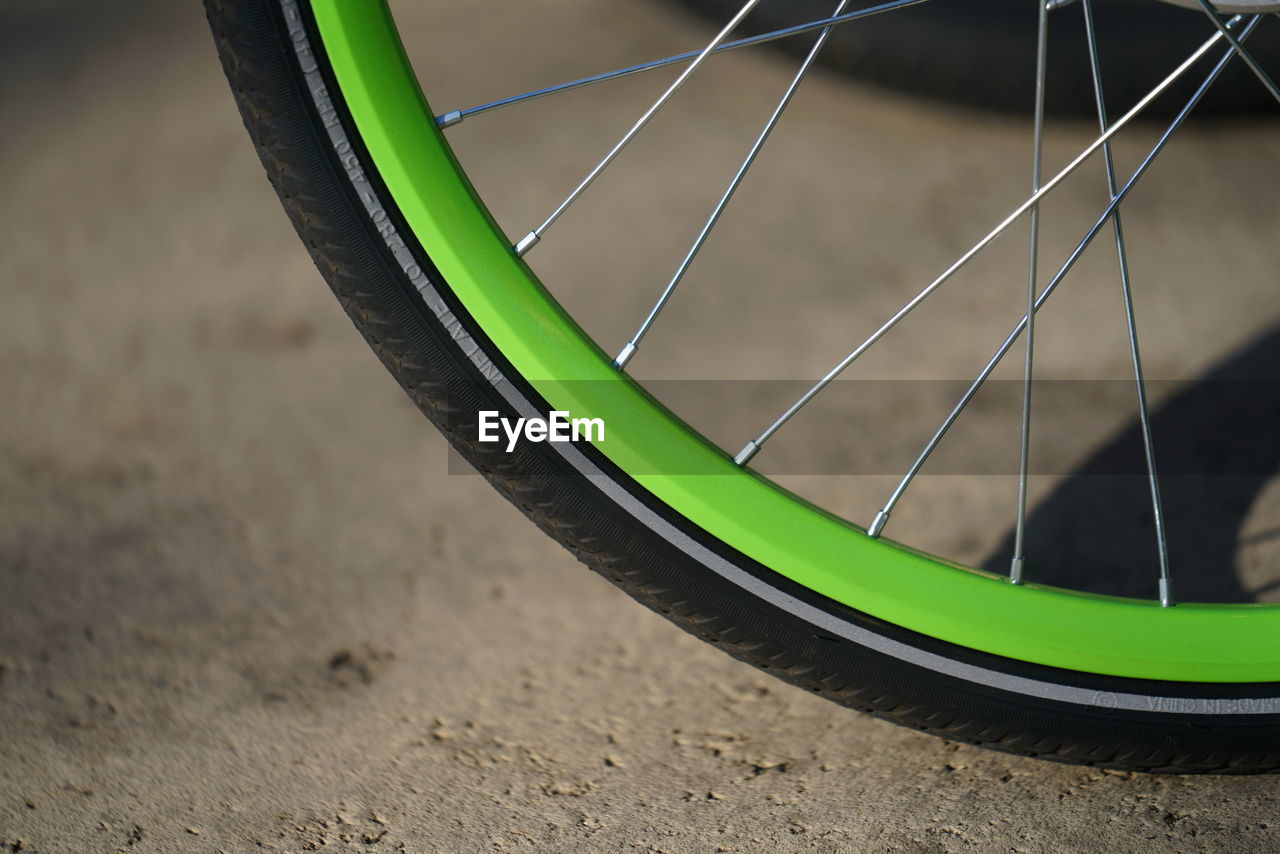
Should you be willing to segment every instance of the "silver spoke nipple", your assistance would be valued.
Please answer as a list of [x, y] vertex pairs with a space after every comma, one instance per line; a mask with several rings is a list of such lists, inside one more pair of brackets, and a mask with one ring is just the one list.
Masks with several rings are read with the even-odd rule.
[[748, 442], [738, 454], [734, 458], [734, 463], [739, 466], [744, 466], [757, 454], [760, 449], [759, 444], [754, 440]]
[[1161, 607], [1171, 607], [1175, 604], [1172, 599], [1170, 589], [1169, 581], [1166, 577], [1159, 580], [1159, 596]]
[[437, 126], [442, 129], [449, 128], [462, 122], [464, 117], [460, 110], [454, 110], [437, 117]]
[[522, 257], [534, 246], [540, 242], [541, 238], [536, 231], [531, 231], [514, 246], [515, 253], [518, 257]]
[[1067, 7], [1074, 4], [1078, 0], [1047, 0], [1046, 5], [1046, 9], [1050, 12]]
[[890, 515], [882, 508], [877, 514], [867, 530], [868, 537], [877, 538], [881, 535]]
[[637, 350], [637, 345], [633, 342], [628, 342], [613, 361], [614, 367], [620, 370], [624, 369]]
[[1012, 560], [1009, 576], [1011, 583], [1018, 585], [1023, 584], [1023, 578], [1025, 561], [1025, 557], [1017, 557]]

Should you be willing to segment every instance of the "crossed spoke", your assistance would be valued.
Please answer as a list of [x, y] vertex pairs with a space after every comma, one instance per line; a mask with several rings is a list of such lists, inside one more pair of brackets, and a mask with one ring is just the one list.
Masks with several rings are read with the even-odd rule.
[[1277, 102], [1280, 103], [1280, 88], [1260, 65], [1251, 52], [1245, 49], [1237, 37], [1223, 21], [1214, 8], [1207, 0], [1195, 0], [1219, 31], [1235, 49], [1240, 57]]
[[541, 224], [532, 230], [515, 245], [514, 249], [517, 255], [522, 256], [541, 240], [542, 236], [615, 160], [671, 98], [700, 67], [714, 51], [758, 4], [761, 0], [747, 0], [737, 13], [665, 91], [641, 116], [612, 148]]
[[[1122, 187], [1115, 189], [1114, 163], [1108, 158], [1108, 185], [1112, 199], [1102, 214], [1036, 298], [1033, 310], [1022, 318], [977, 375], [901, 479], [868, 528], [868, 535], [875, 537], [881, 536], [892, 513], [919, 472], [981, 387], [1012, 348], [1034, 314], [1039, 311], [1108, 221], [1113, 221], [1119, 256], [1121, 260], [1132, 356], [1138, 390], [1153, 507], [1157, 517], [1158, 546], [1161, 558], [1160, 581], [1160, 602], [1164, 606], [1172, 605], [1163, 522], [1141, 363], [1137, 342], [1123, 233], [1118, 216], [1118, 209], [1237, 53], [1234, 44], [1219, 60]], [[1100, 96], [1100, 79], [1095, 58], [1093, 62], [1095, 90], [1101, 124], [1106, 127], [1105, 107]], [[1263, 16], [1255, 14], [1241, 30], [1238, 41], [1243, 43], [1252, 33]], [[1091, 55], [1095, 53], [1091, 12], [1085, 0], [1091, 47]], [[1227, 26], [1234, 26], [1244, 16], [1235, 16]]]
[[[1216, 45], [1223, 40], [1222, 32], [1216, 32], [1122, 117], [1114, 123], [1051, 179], [1043, 185], [933, 281], [919, 292], [831, 369], [754, 439], [750, 440], [733, 459], [740, 467], [749, 462], [773, 435], [872, 346], [989, 245], [1049, 193], [1179, 79]], [[1227, 25], [1229, 29], [1239, 23], [1244, 16], [1235, 16]], [[1228, 58], [1236, 52], [1233, 47]]]
[[[833, 28], [823, 29], [734, 176], [673, 276], [635, 333], [621, 350], [613, 362], [619, 369], [624, 368], [688, 271], [774, 130], [828, 39]], [[849, 0], [840, 0], [832, 17], [838, 16], [848, 4]]]
[[[468, 108], [449, 111], [436, 117], [437, 124], [443, 128], [451, 127], [472, 116], [556, 94], [694, 60], [701, 55], [702, 51], [690, 51], [581, 78], [548, 87], [533, 90]], [[751, 37], [719, 44], [711, 53], [717, 54], [829, 28], [883, 13], [927, 2], [929, 0], [894, 0], [878, 5], [772, 31]]]
[[[1169, 559], [1162, 502], [1148, 405], [1147, 392], [1138, 338], [1129, 265], [1121, 213], [1117, 209], [1112, 219], [1133, 370], [1152, 508], [1159, 569], [1158, 592], [1161, 605], [1167, 607], [1173, 604], [1170, 582]], [[1100, 129], [1106, 131], [1108, 121], [1102, 84], [1102, 74], [1091, 0], [1081, 0], [1088, 46], [1092, 82]], [[1112, 148], [1109, 142], [1103, 149], [1107, 186], [1110, 197], [1114, 200], [1118, 194]], [[1235, 34], [1224, 30], [1224, 37], [1229, 39], [1236, 54], [1245, 56], [1242, 47]]]

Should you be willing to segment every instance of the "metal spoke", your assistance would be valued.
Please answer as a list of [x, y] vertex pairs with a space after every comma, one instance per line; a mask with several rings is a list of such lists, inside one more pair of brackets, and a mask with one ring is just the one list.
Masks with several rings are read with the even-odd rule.
[[[1170, 585], [1169, 560], [1161, 496], [1157, 471], [1144, 374], [1138, 340], [1131, 280], [1121, 214], [1118, 209], [1112, 218], [1134, 376], [1152, 507], [1159, 564], [1159, 599], [1162, 606], [1168, 607], [1173, 604]], [[1100, 129], [1105, 132], [1108, 122], [1091, 0], [1084, 0], [1082, 5], [1088, 46], [1092, 80]], [[1113, 153], [1109, 142], [1103, 149], [1108, 191], [1113, 201], [1117, 194]], [[1234, 49], [1242, 58], [1246, 55], [1234, 34], [1227, 34]]]
[[[1021, 585], [1023, 578], [1030, 442], [1034, 348], [1036, 287], [1038, 267], [1039, 233], [1039, 203], [1031, 207], [1029, 215], [1030, 236], [1029, 247], [1026, 326], [1020, 449], [1014, 549], [1009, 576], [1012, 583]], [[1049, 7], [1044, 3], [1040, 3], [1038, 23], [1032, 170], [1032, 195], [1040, 189], [1042, 173], [1048, 21]]]
[[[1225, 68], [1235, 53], [1234, 47], [1224, 55], [1174, 119], [1125, 184], [1041, 292], [1034, 308], [1039, 311], [1048, 299], [1149, 168]], [[867, 530], [868, 536], [877, 537], [881, 535], [892, 513], [912, 482], [962, 413], [998, 365], [1012, 348], [1027, 324], [1028, 318], [1024, 315], [969, 386], [897, 485]], [[1241, 33], [1241, 41], [1248, 38], [1262, 16], [1253, 16]]]
[[1195, 0], [1220, 32], [1237, 51], [1242, 60], [1246, 63], [1257, 78], [1276, 100], [1280, 104], [1280, 88], [1260, 65], [1249, 51], [1245, 50], [1236, 37], [1226, 26], [1213, 6], [1206, 0]]
[[[527, 92], [464, 109], [452, 110], [436, 117], [437, 124], [443, 128], [455, 125], [469, 117], [532, 100], [693, 60], [701, 55], [702, 51], [691, 51], [602, 73]], [[928, 0], [895, 0], [889, 2], [819, 20], [771, 31], [763, 34], [718, 45], [711, 53], [716, 54], [786, 38], [858, 20], [886, 12], [923, 3]]]
[[[702, 229], [671, 279], [636, 332], [622, 349], [614, 361], [615, 368], [624, 368], [688, 271], [774, 130], [831, 34], [831, 27], [826, 27], [820, 34], [795, 75]], [[838, 16], [851, 0], [840, 0], [833, 14]]]
[[[1222, 38], [1222, 33], [1218, 32], [1212, 36], [1103, 134], [1029, 198], [1020, 205], [983, 238], [966, 252], [936, 279], [922, 290], [844, 358], [756, 438], [748, 442], [733, 459], [740, 467], [750, 461], [769, 438], [867, 350], [1006, 230], [1013, 223], [1072, 173], [1100, 147], [1123, 128], [1172, 85]], [[1244, 16], [1236, 16], [1227, 24], [1232, 27]]]
[[675, 93], [700, 67], [711, 54], [758, 4], [761, 0], [747, 0], [736, 14], [694, 60], [633, 125], [604, 157], [542, 223], [518, 242], [514, 248], [517, 255], [522, 256], [538, 243], [545, 232], [582, 194], [631, 142]]

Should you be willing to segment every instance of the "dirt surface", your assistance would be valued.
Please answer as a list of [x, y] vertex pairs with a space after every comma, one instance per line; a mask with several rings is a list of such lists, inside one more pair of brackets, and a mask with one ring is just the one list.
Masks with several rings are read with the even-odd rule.
[[[234, 111], [196, 4], [22, 3], [0, 10], [0, 164], [6, 189], [0, 211], [0, 851], [31, 852], [363, 850], [372, 852], [1273, 851], [1280, 847], [1280, 802], [1276, 780], [1145, 776], [1060, 766], [955, 745], [862, 716], [780, 684], [683, 634], [582, 568], [474, 476], [449, 475], [444, 445], [368, 352], [324, 288], [275, 201]], [[707, 257], [707, 273], [693, 279], [635, 363], [642, 377], [810, 377], [841, 355], [851, 336], [993, 223], [1025, 185], [1023, 125], [904, 100], [820, 76], [805, 92]], [[602, 341], [621, 343], [726, 175], [789, 73], [787, 61], [765, 54], [717, 62], [607, 183], [635, 203], [612, 209], [594, 193], [559, 226], [534, 263]], [[1139, 270], [1175, 296], [1214, 292], [1188, 312], [1151, 301], [1150, 366], [1162, 378], [1192, 378], [1275, 323], [1273, 266], [1251, 252], [1277, 211], [1233, 199], [1275, 129], [1253, 125], [1190, 132], [1139, 209], [1169, 208], [1194, 190], [1201, 206], [1134, 230], [1156, 247]], [[419, 30], [468, 32], [429, 51], [410, 42], [416, 63], [453, 107], [541, 83], [696, 44], [706, 31], [661, 6], [573, 1], [506, 3], [477, 23], [470, 0], [399, 5]], [[464, 160], [513, 234], [546, 210], [661, 81], [651, 79], [464, 124], [455, 136]], [[963, 377], [1016, 315], [1020, 274], [995, 276], [1000, 249], [972, 271], [973, 285], [917, 322], [931, 340], [955, 340], [957, 352], [935, 358], [914, 345], [866, 366], [868, 377]], [[1007, 533], [1008, 478], [938, 479], [895, 523], [925, 522], [937, 546], [981, 562]], [[1046, 325], [1043, 363], [1049, 375], [1124, 378], [1125, 342]], [[1062, 299], [1062, 318], [1089, 319], [1115, 292], [1105, 251], [1086, 260], [1099, 282]], [[1100, 194], [1098, 175], [1067, 192], [1061, 210], [1087, 224]], [[1064, 163], [1092, 129], [1067, 125], [1050, 146], [1050, 162]], [[809, 478], [796, 485], [838, 503], [852, 478]], [[747, 272], [780, 284], [755, 300], [735, 298]], [[1191, 224], [1216, 242], [1216, 255], [1174, 237]], [[791, 310], [806, 295], [834, 306], [815, 321]], [[822, 432], [805, 421], [789, 441], [801, 448]], [[1214, 259], [1230, 256], [1241, 271], [1225, 284]], [[749, 85], [730, 99], [711, 86], [731, 78]], [[848, 264], [854, 286], [831, 280], [832, 265]], [[989, 307], [1005, 286], [1014, 301], [1001, 315]], [[813, 177], [814, 161], [857, 166]], [[869, 501], [883, 494], [884, 478], [867, 478]], [[655, 182], [672, 163], [690, 175]], [[1055, 260], [1071, 242], [1048, 237]], [[1212, 158], [1218, 179], [1193, 168]], [[959, 323], [989, 337], [952, 335]]]

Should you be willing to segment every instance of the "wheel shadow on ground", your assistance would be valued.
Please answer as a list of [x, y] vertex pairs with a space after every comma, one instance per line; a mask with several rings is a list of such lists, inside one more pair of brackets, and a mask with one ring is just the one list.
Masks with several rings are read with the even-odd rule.
[[[1244, 583], [1240, 556], [1244, 525], [1259, 496], [1280, 465], [1280, 330], [1278, 326], [1239, 350], [1152, 412], [1152, 432], [1157, 458], [1174, 598], [1183, 601], [1230, 602], [1256, 601], [1280, 587], [1280, 579]], [[1092, 456], [1031, 511], [1026, 534], [1027, 581], [1097, 593], [1142, 598], [1156, 598], [1159, 569], [1149, 485], [1145, 471], [1141, 427], [1137, 418]], [[1014, 546], [1012, 529], [983, 566], [998, 574], [1007, 574]], [[1264, 524], [1267, 531], [1250, 539], [1280, 539], [1280, 527]]]

